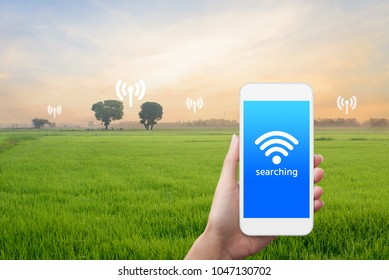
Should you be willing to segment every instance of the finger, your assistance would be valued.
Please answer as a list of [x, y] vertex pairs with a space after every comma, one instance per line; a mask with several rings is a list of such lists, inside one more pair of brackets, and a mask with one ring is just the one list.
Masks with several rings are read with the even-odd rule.
[[314, 167], [316, 167], [320, 165], [324, 160], [324, 157], [320, 154], [316, 154], [318, 155], [314, 155]]
[[315, 212], [319, 210], [324, 206], [324, 202], [320, 200], [315, 200], [314, 203], [314, 210]]
[[222, 180], [231, 180], [236, 181], [237, 168], [239, 159], [239, 141], [238, 137], [234, 134], [231, 139], [230, 146], [224, 161], [222, 170], [220, 178]]
[[320, 200], [321, 195], [322, 197], [323, 192], [322, 188], [318, 186], [315, 186], [314, 189], [314, 200]]
[[320, 168], [316, 167], [315, 169], [314, 167], [314, 183], [317, 183], [321, 181], [324, 175], [324, 170]]

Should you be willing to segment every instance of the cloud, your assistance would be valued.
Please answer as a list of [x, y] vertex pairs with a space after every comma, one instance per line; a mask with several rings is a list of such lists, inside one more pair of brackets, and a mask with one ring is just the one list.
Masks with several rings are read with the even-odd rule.
[[4, 72], [0, 72], [0, 80], [7, 80], [11, 78], [11, 75], [8, 73]]
[[[191, 1], [174, 5], [161, 6], [155, 2], [121, 2], [117, 5], [106, 1], [86, 1], [77, 6], [58, 3], [42, 7], [37, 4], [24, 8], [17, 4], [5, 7], [1, 13], [0, 24], [7, 20], [7, 28], [1, 27], [2, 41], [0, 45], [0, 99], [0, 121], [5, 122], [23, 122], [33, 116], [46, 114], [47, 104], [61, 104], [64, 110], [63, 121], [83, 124], [94, 118], [89, 106], [100, 100], [115, 99], [115, 85], [119, 78], [130, 84], [142, 79], [146, 82], [147, 90], [145, 100], [161, 102], [165, 109], [165, 120], [173, 121], [200, 118], [224, 117], [238, 119], [238, 92], [242, 84], [251, 81], [299, 81], [311, 83], [315, 91], [317, 117], [330, 117], [337, 114], [336, 110], [329, 109], [337, 95], [357, 95], [362, 103], [357, 118], [366, 118], [374, 106], [362, 107], [363, 102], [379, 102], [383, 112], [389, 112], [389, 98], [387, 94], [389, 66], [389, 39], [386, 35], [389, 7], [384, 1], [371, 4], [354, 4], [349, 10], [335, 3], [321, 2], [307, 2], [298, 5], [292, 2], [285, 1], [274, 3], [263, 1], [242, 3], [234, 1], [216, 3]], [[204, 109], [195, 115], [185, 108], [186, 97], [197, 98], [201, 96], [204, 100]], [[134, 121], [137, 117], [136, 110], [131, 111], [127, 109], [125, 116]], [[33, 9], [38, 13], [28, 16], [27, 9]]]

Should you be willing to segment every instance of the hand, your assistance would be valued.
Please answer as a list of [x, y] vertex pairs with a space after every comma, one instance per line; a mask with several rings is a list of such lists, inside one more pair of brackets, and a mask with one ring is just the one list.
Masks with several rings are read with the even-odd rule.
[[[239, 184], [236, 179], [239, 157], [239, 138], [235, 135], [233, 135], [228, 152], [225, 158], [220, 178], [215, 192], [207, 226], [205, 230], [202, 234], [195, 242], [185, 258], [186, 259], [241, 259], [259, 252], [275, 239], [275, 236], [247, 236], [241, 232], [239, 225]], [[323, 161], [322, 155], [314, 155], [314, 182], [317, 183], [323, 178], [324, 172], [318, 165]], [[316, 213], [324, 204], [320, 199], [323, 191], [319, 186], [314, 186], [314, 209]]]

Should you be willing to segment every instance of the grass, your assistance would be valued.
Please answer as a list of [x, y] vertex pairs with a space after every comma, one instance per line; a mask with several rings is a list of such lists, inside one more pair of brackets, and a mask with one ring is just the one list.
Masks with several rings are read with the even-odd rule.
[[[233, 131], [93, 131], [88, 132], [44, 131], [0, 132], [0, 193], [0, 259], [182, 259], [195, 239], [204, 229], [221, 166]], [[354, 131], [320, 131], [315, 134], [315, 152], [323, 154], [326, 160], [323, 164], [326, 175], [321, 185], [325, 191], [325, 208], [315, 215], [315, 229], [308, 237], [280, 237], [252, 259], [389, 259], [389, 184], [389, 133], [384, 131], [370, 132]]]

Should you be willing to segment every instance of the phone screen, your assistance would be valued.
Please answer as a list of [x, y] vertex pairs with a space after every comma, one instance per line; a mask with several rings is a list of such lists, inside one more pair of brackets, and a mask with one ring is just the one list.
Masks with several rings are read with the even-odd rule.
[[310, 218], [310, 112], [310, 101], [252, 101], [243, 101], [243, 112], [244, 116], [243, 127], [243, 148], [244, 158], [243, 163], [244, 167], [243, 176], [244, 187], [243, 192], [243, 218]]

